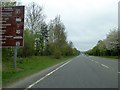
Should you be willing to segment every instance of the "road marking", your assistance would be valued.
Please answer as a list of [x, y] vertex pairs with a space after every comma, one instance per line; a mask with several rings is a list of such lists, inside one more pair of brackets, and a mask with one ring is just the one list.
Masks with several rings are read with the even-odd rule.
[[94, 60], [90, 60], [96, 63], [100, 63]]
[[94, 61], [95, 63], [99, 63], [100, 62]]
[[32, 87], [44, 79], [49, 76], [53, 73], [66, 65], [71, 62], [71, 60], [63, 64], [54, 70], [47, 74], [43, 77], [38, 80], [34, 83], [28, 86], [25, 90], [26, 90]]
[[93, 61], [95, 60], [90, 60]]
[[[102, 66], [108, 68], [109, 70], [109, 67], [103, 64], [101, 64]], [[94, 60], [90, 60], [98, 64], [99, 62]]]
[[100, 64], [104, 67], [109, 68], [109, 67], [103, 64]]
[[120, 74], [120, 72], [117, 73]]

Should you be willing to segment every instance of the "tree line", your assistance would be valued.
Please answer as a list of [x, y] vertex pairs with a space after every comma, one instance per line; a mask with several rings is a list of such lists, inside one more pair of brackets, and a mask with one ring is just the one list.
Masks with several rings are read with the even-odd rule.
[[120, 37], [118, 37], [120, 32], [119, 32], [117, 28], [113, 28], [115, 29], [110, 30], [110, 32], [109, 32], [104, 40], [99, 40], [96, 46], [95, 45], [92, 49], [85, 52], [86, 54], [98, 56], [118, 56], [120, 53], [119, 38]]
[[[53, 20], [49, 21], [48, 25], [45, 21], [45, 17], [46, 18], [44, 13], [43, 12], [43, 8], [35, 3], [31, 3], [26, 7], [25, 14], [25, 22], [24, 39], [24, 47], [18, 47], [18, 57], [24, 57], [36, 55], [37, 56], [45, 56], [50, 55], [57, 59], [62, 58], [60, 57], [68, 56], [77, 55], [81, 52], [74, 48], [74, 47], [72, 42], [67, 40], [67, 35], [65, 30], [65, 26], [63, 22], [61, 20], [60, 15], [57, 15]], [[5, 58], [9, 57], [8, 58], [13, 56], [13, 48], [3, 48], [2, 51], [3, 59], [5, 56]], [[12, 4], [7, 4], [7, 6], [10, 5]]]

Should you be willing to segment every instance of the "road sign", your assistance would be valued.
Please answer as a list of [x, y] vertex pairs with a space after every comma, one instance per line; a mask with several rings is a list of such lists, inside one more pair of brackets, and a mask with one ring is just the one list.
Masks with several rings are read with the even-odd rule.
[[0, 12], [0, 16], [1, 14], [0, 19], [0, 35], [1, 45], [4, 47], [21, 46], [22, 46], [24, 45], [23, 40], [24, 42], [23, 38], [24, 22], [24, 6], [15, 6], [11, 7], [2, 7], [2, 10]]

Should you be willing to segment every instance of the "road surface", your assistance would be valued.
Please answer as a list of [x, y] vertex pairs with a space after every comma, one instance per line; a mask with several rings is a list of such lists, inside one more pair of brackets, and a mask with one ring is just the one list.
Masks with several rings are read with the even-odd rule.
[[62, 64], [48, 72], [41, 76], [37, 75], [37, 78], [32, 80], [33, 79], [29, 80], [29, 84], [23, 84], [28, 81], [26, 81], [22, 82], [21, 85], [16, 86], [18, 87], [19, 86], [23, 88], [118, 88], [118, 73], [119, 75], [118, 68], [118, 63], [117, 61], [104, 58], [101, 58], [92, 56], [80, 55], [69, 61]]

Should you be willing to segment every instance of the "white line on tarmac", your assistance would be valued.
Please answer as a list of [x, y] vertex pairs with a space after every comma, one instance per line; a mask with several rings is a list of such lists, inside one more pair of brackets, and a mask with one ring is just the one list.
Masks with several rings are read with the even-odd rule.
[[120, 72], [117, 73], [120, 74]]
[[26, 90], [32, 87], [44, 79], [49, 76], [56, 71], [66, 65], [71, 62], [71, 60], [63, 64], [54, 70], [47, 74], [43, 77], [38, 80], [34, 83], [28, 86], [25, 90]]
[[100, 62], [94, 61], [95, 63], [99, 63]]
[[90, 60], [93, 61], [95, 60]]
[[109, 68], [109, 67], [103, 64], [100, 64], [104, 67]]

